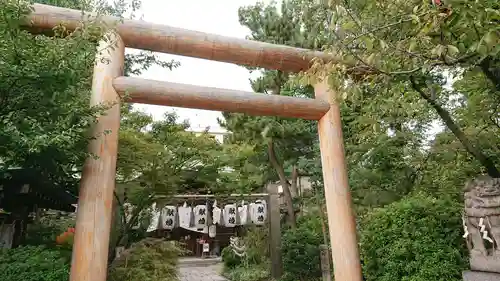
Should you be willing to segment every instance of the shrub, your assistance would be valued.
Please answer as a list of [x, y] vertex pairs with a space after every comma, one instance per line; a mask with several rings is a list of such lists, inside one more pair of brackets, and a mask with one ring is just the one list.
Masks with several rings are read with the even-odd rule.
[[319, 245], [323, 243], [323, 236], [321, 226], [321, 221], [318, 215], [312, 213], [299, 218], [297, 224], [297, 228], [285, 230], [282, 237], [282, 253], [284, 273], [282, 280], [288, 280], [292, 281], [301, 280], [315, 280], [321, 276], [320, 255]]
[[58, 281], [69, 280], [70, 261], [69, 257], [66, 253], [55, 250], [51, 250], [41, 246], [26, 246], [13, 249], [0, 250], [0, 280], [11, 281]]
[[267, 227], [249, 227], [241, 240], [246, 247], [245, 256], [240, 257], [234, 253], [230, 247], [226, 247], [222, 252], [222, 258], [224, 262], [224, 271], [223, 273], [226, 278], [233, 281], [253, 281], [268, 280], [270, 275], [269, 254], [269, 246], [268, 233], [269, 231]]
[[461, 273], [467, 264], [465, 244], [462, 237], [461, 205], [444, 199], [436, 199], [420, 195], [416, 195], [391, 204], [383, 208], [374, 210], [366, 216], [362, 225], [361, 238], [361, 250], [364, 263], [364, 272], [367, 281], [392, 281], [396, 280], [409, 281], [445, 281], [462, 280]]
[[269, 262], [264, 262], [260, 264], [255, 264], [247, 266], [242, 265], [232, 268], [231, 270], [225, 271], [223, 275], [229, 280], [234, 281], [260, 281], [269, 280], [270, 270], [270, 266]]
[[242, 258], [237, 255], [234, 252], [231, 248], [231, 247], [228, 246], [222, 250], [221, 254], [225, 269], [230, 269], [234, 268], [242, 263]]
[[42, 217], [38, 223], [30, 224], [28, 226], [27, 236], [26, 237], [25, 244], [35, 246], [43, 245], [51, 247], [56, 246], [57, 242], [57, 236], [75, 225], [75, 219], [72, 217], [67, 217], [63, 216], [57, 217], [53, 215], [47, 215]]
[[111, 264], [108, 276], [108, 281], [155, 281], [159, 280], [166, 281], [174, 281], [178, 280], [177, 268], [178, 258], [184, 251], [176, 242], [159, 239], [147, 238], [134, 244], [128, 249], [122, 253], [120, 257], [114, 260]]
[[269, 252], [269, 246], [268, 233], [269, 231], [267, 227], [251, 227], [246, 230], [245, 235], [241, 238], [241, 242], [246, 246], [245, 256], [241, 257], [235, 254], [229, 246], [223, 249], [222, 253], [222, 259], [226, 268], [229, 269], [233, 268], [241, 264], [247, 266], [255, 264], [260, 264], [265, 262], [268, 260]]
[[245, 263], [250, 264], [259, 264], [263, 263], [267, 261], [269, 256], [269, 237], [268, 239], [269, 229], [266, 227], [252, 227], [247, 230], [245, 235], [243, 238], [243, 243], [246, 247], [246, 252]]

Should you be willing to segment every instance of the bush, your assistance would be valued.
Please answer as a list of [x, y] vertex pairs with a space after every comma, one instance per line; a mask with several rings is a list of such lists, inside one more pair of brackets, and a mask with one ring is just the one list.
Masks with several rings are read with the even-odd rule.
[[245, 235], [243, 238], [243, 243], [246, 247], [246, 252], [245, 263], [250, 264], [259, 264], [263, 263], [267, 261], [269, 256], [269, 237], [268, 239], [269, 229], [266, 227], [252, 227], [247, 230]]
[[247, 229], [245, 235], [241, 238], [241, 242], [246, 246], [245, 256], [241, 257], [235, 254], [229, 246], [223, 249], [222, 253], [222, 259], [226, 268], [229, 269], [233, 268], [241, 264], [248, 266], [248, 265], [259, 264], [267, 262], [269, 255], [269, 243], [268, 236], [269, 230], [265, 227], [252, 227]]
[[301, 280], [315, 280], [321, 277], [320, 254], [319, 245], [324, 243], [320, 217], [313, 213], [300, 217], [297, 223], [297, 228], [285, 230], [282, 239], [282, 253], [284, 273], [282, 280], [288, 280], [292, 281]]
[[240, 257], [236, 255], [230, 247], [226, 247], [222, 252], [222, 258], [224, 262], [224, 271], [223, 273], [226, 278], [233, 281], [253, 281], [268, 280], [270, 275], [269, 254], [269, 246], [268, 233], [269, 231], [267, 227], [252, 227], [247, 229], [245, 234], [241, 240], [243, 244], [246, 247], [245, 256]]
[[167, 241], [160, 239], [147, 238], [134, 244], [127, 250], [123, 252], [121, 256], [112, 262], [108, 276], [108, 281], [155, 281], [159, 280], [166, 281], [174, 281], [178, 280], [177, 268], [178, 258], [184, 251], [177, 242]]
[[234, 268], [242, 263], [242, 258], [235, 254], [233, 250], [228, 246], [222, 250], [221, 254], [225, 269], [230, 269]]
[[264, 262], [260, 264], [254, 264], [249, 266], [245, 266], [241, 265], [233, 268], [230, 270], [225, 271], [223, 275], [228, 279], [232, 281], [258, 281], [269, 280], [270, 272], [270, 266], [269, 262]]
[[50, 247], [56, 246], [56, 242], [58, 234], [59, 235], [71, 227], [74, 227], [75, 223], [75, 219], [72, 217], [68, 217], [62, 216], [58, 217], [53, 215], [47, 215], [42, 217], [38, 223], [30, 224], [28, 226], [28, 230], [24, 244], [29, 245], [35, 246], [44, 245]]
[[11, 281], [60, 281], [69, 280], [70, 262], [69, 257], [66, 253], [55, 250], [50, 250], [42, 246], [26, 246], [13, 249], [0, 250], [0, 280]]
[[462, 270], [466, 268], [467, 262], [465, 244], [462, 236], [461, 205], [444, 199], [434, 199], [420, 195], [410, 197], [373, 211], [366, 216], [362, 225], [361, 238], [361, 250], [364, 263], [364, 272], [367, 281], [392, 281], [396, 280], [409, 281], [445, 281], [462, 280]]

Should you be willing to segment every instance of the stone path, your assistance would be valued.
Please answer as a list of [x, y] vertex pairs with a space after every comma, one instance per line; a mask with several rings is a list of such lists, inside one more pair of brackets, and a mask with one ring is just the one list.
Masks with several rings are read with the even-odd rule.
[[220, 260], [204, 259], [187, 258], [179, 260], [179, 269], [180, 281], [229, 281], [221, 276], [220, 273], [222, 269], [222, 264]]

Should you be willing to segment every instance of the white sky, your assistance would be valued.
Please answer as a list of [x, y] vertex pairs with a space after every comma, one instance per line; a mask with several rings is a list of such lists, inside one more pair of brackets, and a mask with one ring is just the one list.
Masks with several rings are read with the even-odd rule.
[[[221, 35], [242, 38], [249, 34], [248, 29], [240, 25], [238, 19], [238, 7], [252, 5], [258, 2], [257, 0], [218, 0], [214, 1], [198, 0], [143, 0], [143, 6], [138, 15], [142, 14], [145, 21], [193, 30]], [[174, 59], [181, 62], [181, 66], [171, 71], [155, 67], [142, 74], [142, 78], [197, 85], [240, 90], [252, 91], [249, 81], [250, 72], [245, 68], [232, 64], [211, 61], [186, 57], [160, 54], [162, 58], [167, 60]], [[209, 127], [215, 130], [219, 129], [216, 117], [221, 117], [220, 112], [182, 108], [177, 108], [137, 104], [136, 107], [153, 115], [154, 119], [160, 119], [165, 112], [175, 110], [182, 120], [188, 118], [193, 129]]]

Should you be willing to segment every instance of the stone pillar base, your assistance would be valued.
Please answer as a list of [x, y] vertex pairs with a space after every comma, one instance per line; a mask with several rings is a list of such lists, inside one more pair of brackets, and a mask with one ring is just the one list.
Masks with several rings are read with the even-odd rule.
[[463, 280], [466, 281], [500, 281], [500, 274], [498, 273], [494, 273], [475, 271], [464, 271], [463, 274]]

